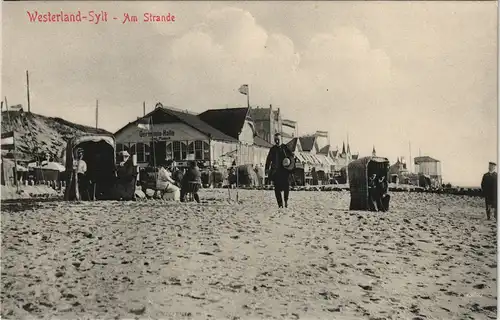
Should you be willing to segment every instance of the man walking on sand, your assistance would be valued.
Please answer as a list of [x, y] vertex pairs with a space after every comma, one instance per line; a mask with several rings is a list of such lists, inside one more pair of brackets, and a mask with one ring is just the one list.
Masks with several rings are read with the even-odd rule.
[[482, 179], [481, 186], [482, 192], [485, 198], [487, 219], [490, 220], [491, 218], [491, 211], [494, 210], [495, 219], [497, 219], [497, 173], [495, 172], [496, 168], [496, 163], [492, 162], [489, 162], [489, 168], [488, 172], [484, 174]]
[[[287, 208], [288, 204], [290, 185], [289, 178], [290, 172], [293, 168], [293, 153], [286, 144], [282, 144], [281, 139], [281, 133], [276, 133], [274, 137], [275, 145], [270, 150], [266, 160], [265, 171], [268, 172], [268, 180], [273, 181], [276, 200], [279, 207], [283, 209], [283, 199], [284, 197], [284, 206]], [[281, 194], [283, 191], [283, 198]]]

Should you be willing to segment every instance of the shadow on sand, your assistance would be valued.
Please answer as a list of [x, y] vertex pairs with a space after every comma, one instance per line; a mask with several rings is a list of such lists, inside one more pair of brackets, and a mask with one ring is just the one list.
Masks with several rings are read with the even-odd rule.
[[41, 207], [43, 203], [58, 202], [62, 201], [61, 197], [51, 197], [49, 198], [39, 198], [17, 199], [10, 199], [1, 201], [0, 210], [7, 212], [20, 212], [30, 210], [35, 210]]

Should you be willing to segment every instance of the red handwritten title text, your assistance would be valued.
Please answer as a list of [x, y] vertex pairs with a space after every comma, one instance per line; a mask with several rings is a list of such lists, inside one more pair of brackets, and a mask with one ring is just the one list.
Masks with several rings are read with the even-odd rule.
[[136, 15], [132, 15], [128, 13], [124, 13], [120, 16], [111, 16], [108, 12], [103, 10], [99, 11], [94, 11], [94, 10], [86, 12], [79, 11], [73, 12], [67, 12], [61, 11], [56, 13], [52, 12], [43, 12], [43, 13], [36, 11], [27, 11], [27, 15], [30, 22], [35, 23], [90, 23], [92, 24], [107, 23], [111, 21], [115, 21], [122, 24], [131, 23], [133, 24], [142, 22], [149, 23], [170, 23], [176, 21], [176, 16], [169, 12], [163, 15], [159, 15], [148, 12], [143, 14], [141, 19]]

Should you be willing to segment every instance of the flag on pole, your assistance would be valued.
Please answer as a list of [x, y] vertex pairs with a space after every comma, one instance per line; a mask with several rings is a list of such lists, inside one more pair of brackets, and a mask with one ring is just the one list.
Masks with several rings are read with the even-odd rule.
[[248, 84], [243, 84], [245, 85], [241, 85], [241, 88], [240, 86], [239, 91], [241, 94], [248, 95]]
[[14, 149], [14, 132], [12, 131], [10, 132], [9, 132], [1, 134], [1, 149], [9, 150], [10, 149]]
[[151, 117], [145, 117], [147, 118], [142, 118], [137, 121], [137, 127], [141, 129], [150, 131], [151, 129]]

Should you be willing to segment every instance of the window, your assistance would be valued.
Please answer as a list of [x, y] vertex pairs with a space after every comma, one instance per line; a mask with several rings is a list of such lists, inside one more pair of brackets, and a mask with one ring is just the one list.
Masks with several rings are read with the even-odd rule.
[[188, 144], [188, 155], [193, 155], [189, 158], [192, 159], [192, 157], [195, 157], [195, 159], [199, 159], [195, 156], [195, 144], [196, 143], [192, 142]]
[[207, 160], [210, 161], [210, 144], [207, 142], [203, 141], [203, 160]]
[[173, 143], [172, 141], [173, 158], [175, 161], [179, 161], [184, 160], [187, 158], [187, 149], [188, 149], [186, 144], [182, 142], [178, 141], [174, 141]]
[[203, 141], [198, 140], [194, 142], [194, 147], [195, 159], [199, 160], [203, 160]]
[[137, 157], [137, 162], [140, 163], [145, 163], [149, 162], [150, 156], [150, 146], [146, 144], [142, 143], [138, 143], [136, 144], [131, 146], [130, 151], [131, 155], [135, 154]]
[[120, 152], [122, 151], [126, 151], [130, 152], [129, 143], [117, 143], [116, 146], [116, 157], [118, 158]]
[[181, 143], [179, 141], [175, 141], [172, 143], [173, 155], [173, 159], [177, 161], [181, 160]]
[[172, 142], [167, 142], [166, 145], [166, 159], [173, 159]]

